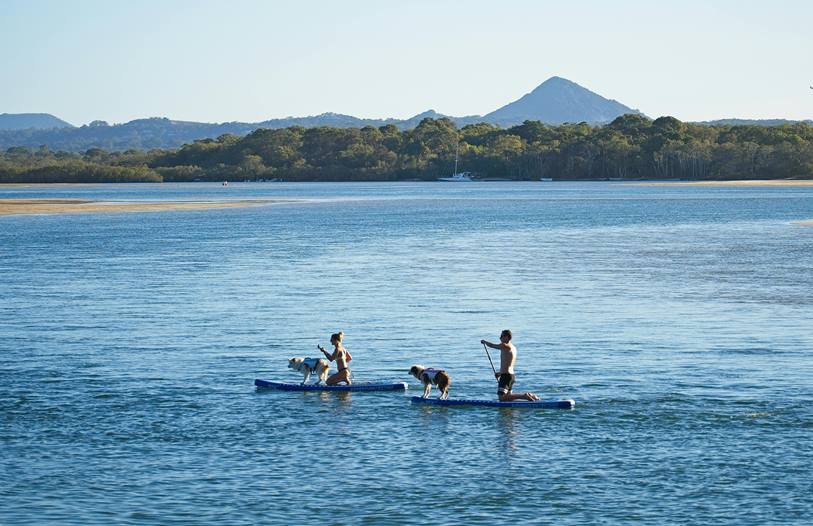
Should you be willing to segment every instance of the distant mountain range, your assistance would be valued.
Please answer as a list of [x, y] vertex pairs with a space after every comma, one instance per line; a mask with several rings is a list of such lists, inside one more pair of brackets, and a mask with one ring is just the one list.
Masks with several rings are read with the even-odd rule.
[[709, 121], [701, 121], [697, 124], [718, 125], [741, 126], [747, 125], [770, 126], [778, 126], [790, 124], [803, 123], [813, 125], [813, 120], [799, 120], [777, 119], [746, 119], [730, 118], [728, 119], [721, 119]]
[[54, 116], [49, 114], [39, 113], [34, 113], [14, 114], [2, 113], [0, 116], [0, 130], [46, 129], [61, 128], [72, 128], [73, 125]]
[[[35, 148], [44, 145], [53, 150], [84, 151], [90, 148], [100, 148], [110, 151], [133, 149], [174, 148], [198, 139], [215, 138], [225, 133], [245, 135], [259, 128], [283, 128], [293, 126], [313, 127], [326, 126], [341, 128], [393, 125], [403, 130], [413, 128], [426, 118], [448, 118], [460, 127], [470, 124], [484, 122], [504, 127], [520, 124], [526, 120], [540, 121], [554, 125], [568, 122], [598, 124], [608, 123], [620, 115], [640, 112], [614, 100], [607, 99], [569, 80], [559, 77], [552, 77], [521, 98], [483, 116], [451, 117], [430, 110], [407, 119], [363, 119], [352, 116], [333, 113], [304, 117], [290, 117], [254, 123], [231, 122], [223, 123], [203, 123], [156, 118], [140, 119], [112, 126], [102, 120], [78, 127], [48, 114], [0, 114], [0, 149], [16, 146]], [[794, 121], [741, 121], [730, 119], [717, 121], [708, 121], [707, 124], [773, 124]]]

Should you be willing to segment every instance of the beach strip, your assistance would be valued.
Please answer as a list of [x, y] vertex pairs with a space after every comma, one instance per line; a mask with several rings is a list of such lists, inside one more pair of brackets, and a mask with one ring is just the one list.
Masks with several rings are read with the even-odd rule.
[[675, 186], [726, 187], [776, 187], [795, 186], [800, 187], [813, 186], [813, 180], [801, 180], [780, 179], [776, 180], [741, 180], [719, 181], [698, 181], [644, 182], [626, 183], [626, 185], [633, 186], [662, 186], [666, 187]]
[[291, 202], [291, 200], [261, 199], [226, 201], [177, 202], [110, 202], [79, 199], [44, 199], [0, 199], [0, 215], [43, 214], [100, 213], [145, 212], [154, 212], [252, 207]]

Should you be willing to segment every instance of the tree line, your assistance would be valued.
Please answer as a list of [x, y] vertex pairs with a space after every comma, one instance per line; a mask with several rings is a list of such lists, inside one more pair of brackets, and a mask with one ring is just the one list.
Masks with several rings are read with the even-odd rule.
[[740, 179], [813, 178], [813, 127], [803, 122], [776, 126], [690, 124], [668, 116], [652, 120], [638, 114], [627, 114], [601, 127], [583, 123], [552, 126], [533, 120], [507, 129], [484, 123], [466, 125], [459, 129], [449, 119], [423, 119], [414, 129], [400, 130], [393, 125], [344, 128], [295, 126], [278, 129], [259, 129], [242, 137], [226, 133], [215, 139], [198, 140], [175, 149], [131, 150], [114, 153], [93, 147], [82, 154], [13, 147], [0, 154], [0, 182], [121, 182], [282, 180], [291, 181], [370, 181], [431, 180], [451, 174], [457, 149], [460, 170], [471, 172], [475, 177], [523, 180], [550, 178], [557, 180]]

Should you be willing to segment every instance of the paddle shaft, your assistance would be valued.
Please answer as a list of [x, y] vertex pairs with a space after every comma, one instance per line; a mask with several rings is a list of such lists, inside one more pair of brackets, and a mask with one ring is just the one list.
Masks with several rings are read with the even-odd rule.
[[496, 378], [497, 374], [497, 373], [492, 360], [489, 352], [486, 345], [484, 343], [483, 346], [486, 353], [491, 366], [493, 371], [495, 375]]

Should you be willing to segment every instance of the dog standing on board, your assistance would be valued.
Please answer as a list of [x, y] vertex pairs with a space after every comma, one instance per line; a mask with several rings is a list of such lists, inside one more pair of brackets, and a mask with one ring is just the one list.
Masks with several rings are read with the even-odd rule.
[[414, 365], [409, 369], [409, 374], [421, 381], [424, 387], [423, 398], [428, 398], [433, 385], [437, 386], [440, 392], [439, 399], [447, 399], [449, 394], [449, 390], [451, 383], [451, 377], [446, 371], [438, 369], [428, 368], [421, 365]]
[[302, 383], [303, 385], [307, 383], [312, 375], [316, 375], [318, 379], [315, 385], [318, 385], [327, 380], [330, 364], [326, 359], [308, 358], [302, 358], [296, 357], [289, 359], [288, 368], [303, 373], [304, 377]]

